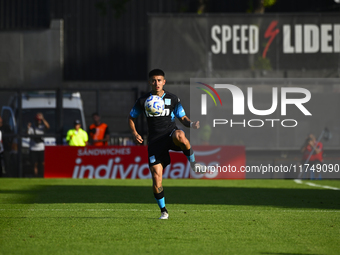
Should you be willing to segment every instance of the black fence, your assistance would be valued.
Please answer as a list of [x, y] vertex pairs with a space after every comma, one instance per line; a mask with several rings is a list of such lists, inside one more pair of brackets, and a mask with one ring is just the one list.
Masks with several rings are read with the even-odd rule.
[[[3, 132], [3, 139], [11, 144], [5, 147], [4, 160], [5, 177], [24, 177], [30, 176], [32, 167], [29, 156], [29, 139], [42, 138], [45, 140], [45, 145], [61, 145], [66, 144], [65, 138], [67, 130], [73, 127], [74, 118], [81, 119], [82, 129], [87, 130], [86, 119], [90, 119], [91, 113], [84, 114], [85, 109], [90, 108], [101, 115], [108, 109], [112, 114], [112, 118], [122, 125], [125, 131], [119, 132], [112, 132], [109, 143], [111, 145], [133, 145], [132, 137], [127, 131], [127, 121], [122, 122], [121, 120], [127, 120], [128, 113], [139, 95], [139, 88], [114, 89], [110, 88], [93, 89], [93, 88], [62, 89], [58, 88], [50, 89], [43, 88], [27, 89], [8, 89], [0, 88], [3, 126], [8, 126], [11, 132]], [[27, 133], [27, 126], [28, 122], [33, 122], [35, 114], [41, 112], [48, 114], [45, 118], [50, 123], [51, 127], [44, 135], [30, 134]], [[79, 95], [79, 98], [72, 100], [78, 100], [78, 106], [71, 106], [75, 109], [79, 110], [76, 115], [65, 109], [70, 109], [70, 103], [72, 95]], [[136, 122], [136, 127], [140, 130], [141, 134], [146, 134], [144, 118], [139, 118]], [[44, 98], [47, 103], [37, 102], [37, 105], [32, 104], [33, 98], [40, 100]], [[116, 98], [105, 99], [111, 92]], [[6, 97], [9, 102], [4, 102]], [[106, 120], [102, 118], [102, 122], [106, 122]], [[68, 97], [68, 101], [63, 100]], [[118, 130], [113, 127], [113, 131]]]

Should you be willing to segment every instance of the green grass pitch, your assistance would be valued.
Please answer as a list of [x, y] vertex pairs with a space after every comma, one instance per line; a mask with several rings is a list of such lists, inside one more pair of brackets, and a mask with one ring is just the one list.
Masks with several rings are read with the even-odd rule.
[[[292, 180], [173, 180], [167, 179], [163, 181], [167, 208], [170, 216], [169, 220], [158, 220], [160, 213], [151, 189], [151, 180], [101, 180], [75, 179], [0, 179], [0, 254], [177, 254], [340, 254], [340, 190], [325, 189], [296, 183]], [[340, 188], [340, 181], [332, 180], [312, 181], [317, 184]]]

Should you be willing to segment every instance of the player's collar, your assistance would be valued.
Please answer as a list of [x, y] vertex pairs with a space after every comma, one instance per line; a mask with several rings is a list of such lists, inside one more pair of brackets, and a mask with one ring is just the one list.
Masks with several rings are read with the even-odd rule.
[[[161, 96], [162, 100], [166, 94], [165, 90], [162, 91], [164, 92], [163, 95]], [[151, 90], [150, 95], [153, 95]]]

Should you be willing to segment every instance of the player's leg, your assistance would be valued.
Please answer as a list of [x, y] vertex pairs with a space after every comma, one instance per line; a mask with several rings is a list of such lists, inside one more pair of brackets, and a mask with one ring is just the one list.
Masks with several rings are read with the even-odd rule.
[[152, 175], [153, 187], [154, 196], [161, 211], [161, 215], [160, 219], [168, 219], [168, 212], [165, 206], [164, 190], [163, 189], [162, 183], [163, 165], [161, 163], [154, 165], [150, 166], [150, 170]]
[[181, 130], [177, 130], [173, 132], [172, 137], [173, 142], [176, 146], [180, 147], [186, 157], [187, 157], [192, 169], [196, 172], [206, 172], [206, 166], [199, 164], [195, 161], [195, 156], [190, 143], [188, 139], [186, 138], [185, 133]]

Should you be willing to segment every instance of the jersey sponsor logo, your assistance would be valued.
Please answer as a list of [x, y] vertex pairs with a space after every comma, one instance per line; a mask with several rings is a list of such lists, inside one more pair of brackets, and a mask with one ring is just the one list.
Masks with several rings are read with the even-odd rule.
[[165, 116], [169, 116], [170, 114], [170, 109], [164, 109], [162, 113], [157, 115], [152, 115], [145, 111], [146, 117], [156, 117]]

